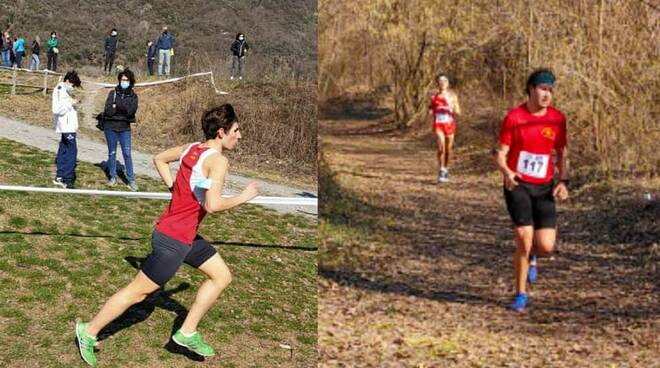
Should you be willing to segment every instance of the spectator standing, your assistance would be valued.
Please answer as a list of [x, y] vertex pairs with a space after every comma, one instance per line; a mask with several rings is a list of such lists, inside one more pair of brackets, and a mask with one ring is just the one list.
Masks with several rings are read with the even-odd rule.
[[30, 70], [39, 70], [40, 60], [39, 56], [40, 50], [40, 36], [36, 35], [32, 44], [32, 54], [30, 66]]
[[153, 68], [157, 50], [156, 46], [152, 40], [148, 40], [150, 41], [147, 41], [147, 54], [146, 52], [147, 61], [148, 75], [152, 76], [154, 73]]
[[230, 48], [232, 55], [232, 64], [231, 75], [230, 79], [233, 80], [237, 76], [239, 80], [242, 79], [242, 73], [245, 63], [245, 58], [248, 51], [249, 47], [244, 34], [238, 33], [235, 40], [232, 44]]
[[23, 57], [25, 54], [25, 41], [23, 38], [15, 36], [13, 48], [14, 48], [14, 63], [18, 69], [22, 67], [22, 61]]
[[159, 56], [158, 75], [160, 76], [164, 74], [169, 77], [170, 71], [172, 50], [174, 45], [175, 39], [168, 30], [169, 29], [165, 26], [162, 33], [158, 39], [156, 47], [157, 47]]
[[57, 34], [54, 30], [50, 35], [50, 39], [47, 42], [47, 68], [52, 71], [56, 71], [57, 67], [57, 62], [59, 51], [59, 37], [58, 39]]
[[61, 134], [61, 139], [59, 145], [55, 162], [56, 164], [56, 176], [52, 183], [65, 188], [73, 189], [76, 177], [75, 173], [77, 157], [77, 149], [76, 136], [78, 128], [78, 122], [77, 109], [80, 105], [80, 101], [72, 97], [71, 94], [75, 88], [79, 88], [81, 84], [80, 78], [75, 71], [70, 71], [65, 74], [63, 82], [58, 83], [52, 95], [52, 110], [56, 127], [56, 133]]
[[12, 66], [11, 61], [11, 56], [13, 45], [11, 38], [8, 31], [5, 31], [2, 36], [2, 45], [1, 49], [2, 63], [3, 66], [10, 67]]
[[113, 28], [108, 36], [106, 37], [104, 49], [105, 54], [104, 73], [107, 67], [107, 74], [111, 73], [115, 57], [118, 44], [118, 34], [117, 30]]
[[131, 149], [131, 124], [135, 122], [135, 115], [138, 108], [138, 97], [133, 88], [135, 84], [135, 76], [131, 70], [125, 69], [118, 74], [118, 84], [113, 91], [111, 91], [107, 97], [103, 116], [103, 122], [104, 132], [108, 147], [108, 174], [110, 178], [107, 184], [110, 186], [115, 186], [117, 182], [116, 148], [118, 142], [120, 145], [126, 169], [126, 174], [129, 189], [136, 192], [138, 189], [133, 168]]

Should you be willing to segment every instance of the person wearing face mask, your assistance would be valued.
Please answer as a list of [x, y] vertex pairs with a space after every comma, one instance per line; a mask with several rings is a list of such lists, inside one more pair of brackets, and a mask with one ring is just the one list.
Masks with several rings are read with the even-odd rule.
[[244, 34], [238, 33], [235, 40], [231, 45], [230, 50], [232, 53], [232, 62], [231, 75], [230, 79], [234, 80], [237, 76], [239, 80], [242, 79], [242, 74], [245, 63], [245, 58], [248, 51], [249, 47]]
[[[252, 182], [239, 194], [229, 197], [222, 197], [224, 182], [230, 164], [225, 152], [234, 149], [242, 138], [237, 116], [232, 105], [226, 104], [207, 110], [203, 115], [200, 124], [205, 137], [203, 142], [190, 143], [168, 149], [154, 156], [153, 162], [165, 185], [172, 194], [170, 202], [154, 226], [151, 240], [152, 252], [141, 264], [141, 268], [130, 283], [110, 297], [95, 316], [88, 322], [76, 322], [75, 333], [81, 357], [89, 365], [96, 366], [97, 359], [94, 347], [100, 332], [133, 305], [142, 301], [167, 283], [184, 263], [201, 271], [206, 277], [199, 288], [197, 294], [180, 327], [171, 337], [174, 343], [204, 357], [215, 356], [215, 349], [203, 340], [198, 328], [201, 320], [232, 281], [231, 271], [216, 249], [197, 232], [202, 221], [208, 213], [224, 211], [242, 204], [254, 198], [258, 192], [256, 182]], [[175, 178], [170, 171], [170, 163], [180, 163]]]
[[159, 76], [163, 75], [170, 76], [170, 71], [172, 50], [174, 46], [175, 39], [168, 30], [169, 29], [165, 26], [162, 33], [158, 39], [156, 45], [158, 52], [159, 57], [158, 72]]
[[53, 92], [52, 97], [52, 110], [56, 127], [56, 133], [62, 134], [58, 149], [56, 159], [56, 176], [52, 184], [65, 188], [73, 189], [76, 176], [75, 172], [77, 157], [77, 150], [76, 135], [78, 128], [78, 121], [77, 110], [80, 105], [80, 101], [70, 96], [75, 88], [81, 88], [81, 81], [75, 70], [66, 73], [62, 82], [58, 83]]
[[135, 77], [132, 71], [128, 69], [125, 69], [118, 74], [118, 85], [109, 94], [106, 100], [103, 116], [103, 126], [108, 148], [107, 173], [109, 177], [108, 186], [115, 186], [117, 183], [117, 167], [116, 154], [117, 142], [120, 145], [126, 169], [126, 178], [128, 181], [128, 188], [133, 191], [139, 191], [134, 172], [131, 151], [131, 124], [135, 122], [135, 117], [138, 107], [138, 96], [134, 91]]
[[47, 42], [47, 69], [53, 71], [57, 71], [57, 62], [59, 51], [59, 38], [57, 37], [57, 33], [54, 31], [52, 31], [49, 39]]
[[117, 30], [113, 28], [108, 36], [106, 37], [104, 50], [105, 54], [104, 72], [106, 72], [106, 68], [108, 75], [112, 70], [112, 66], [115, 58], [115, 54], [117, 49], [118, 43], [118, 34]]

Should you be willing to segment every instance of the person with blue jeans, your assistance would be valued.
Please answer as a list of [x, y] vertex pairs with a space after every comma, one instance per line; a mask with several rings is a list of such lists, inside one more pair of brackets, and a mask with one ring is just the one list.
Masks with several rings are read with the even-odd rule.
[[22, 61], [23, 57], [25, 54], [25, 41], [23, 38], [19, 37], [15, 37], [14, 48], [15, 60], [15, 64], [18, 69], [22, 68]]
[[126, 169], [126, 177], [128, 181], [128, 186], [130, 190], [137, 191], [138, 189], [133, 168], [131, 149], [131, 124], [135, 122], [135, 114], [138, 108], [138, 97], [133, 88], [135, 84], [135, 77], [133, 73], [130, 69], [125, 69], [118, 74], [119, 84], [109, 94], [106, 101], [103, 117], [103, 126], [108, 148], [107, 172], [109, 177], [108, 186], [114, 186], [117, 182], [117, 167], [116, 154], [117, 142], [120, 145]]
[[0, 50], [2, 58], [2, 65], [7, 67], [11, 67], [11, 54], [13, 50], [13, 41], [10, 36], [9, 32], [5, 31], [2, 36], [2, 46]]
[[171, 54], [175, 39], [169, 32], [167, 27], [165, 26], [161, 35], [158, 39], [156, 46], [158, 50], [159, 59], [158, 70], [158, 75], [160, 76], [164, 74], [168, 77], [170, 75], [171, 59]]
[[39, 55], [40, 51], [40, 37], [37, 35], [34, 40], [32, 46], [32, 56], [30, 66], [30, 70], [37, 70], [39, 69], [40, 61]]
[[58, 83], [52, 95], [52, 111], [56, 126], [56, 133], [62, 134], [55, 162], [56, 164], [56, 176], [52, 184], [65, 188], [73, 189], [76, 177], [75, 173], [77, 157], [77, 148], [76, 135], [78, 128], [78, 121], [77, 110], [80, 105], [80, 101], [71, 97], [74, 88], [80, 88], [81, 84], [81, 80], [75, 71], [69, 71], [64, 77], [63, 82]]

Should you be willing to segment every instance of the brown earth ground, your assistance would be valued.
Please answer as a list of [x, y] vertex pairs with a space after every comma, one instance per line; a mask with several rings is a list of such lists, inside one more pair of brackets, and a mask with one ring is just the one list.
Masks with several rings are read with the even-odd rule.
[[[572, 199], [558, 205], [558, 250], [552, 257], [539, 260], [539, 281], [530, 287], [530, 306], [524, 315], [507, 310], [513, 294], [512, 239], [510, 222], [504, 204], [499, 174], [495, 172], [488, 153], [496, 123], [473, 116], [458, 126], [456, 153], [449, 184], [435, 183], [436, 165], [433, 141], [425, 134], [402, 133], [387, 122], [387, 109], [371, 106], [335, 106], [331, 112], [326, 108], [319, 123], [321, 148], [320, 177], [321, 215], [320, 219], [321, 251], [319, 273], [319, 367], [660, 367], [660, 346], [659, 225], [658, 180], [620, 182], [615, 186], [607, 184], [581, 184], [571, 192]], [[647, 191], [656, 199], [644, 199]]]

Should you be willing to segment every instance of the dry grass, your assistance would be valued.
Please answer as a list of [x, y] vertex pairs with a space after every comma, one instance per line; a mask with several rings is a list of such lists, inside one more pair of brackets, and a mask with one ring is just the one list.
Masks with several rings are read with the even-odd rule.
[[[65, 0], [43, 1], [27, 0], [4, 2], [0, 7], [0, 26], [4, 32], [8, 23], [15, 23], [11, 33], [24, 37], [29, 47], [35, 34], [39, 34], [43, 43], [51, 30], [57, 30], [61, 39], [60, 70], [92, 64], [101, 70], [103, 63], [103, 45], [107, 33], [113, 27], [119, 30], [120, 41], [116, 64], [130, 65], [134, 70], [145, 70], [146, 40], [158, 38], [162, 25], [167, 25], [176, 38], [173, 73], [184, 74], [189, 59], [209, 58], [222, 67], [220, 76], [228, 74], [230, 68], [226, 65], [229, 55], [229, 47], [238, 32], [245, 32], [253, 47], [247, 63], [248, 76], [261, 78], [261, 73], [272, 73], [281, 68], [289, 68], [298, 79], [314, 79], [316, 74], [316, 1], [306, 0], [293, 3], [282, 1], [236, 2], [211, 2], [200, 0], [177, 2], [158, 0], [147, 2], [131, 0], [120, 3], [107, 3], [84, 0], [76, 3], [76, 17], [70, 17], [71, 3]], [[62, 19], [69, 19], [65, 25]]]
[[[148, 152], [156, 152], [174, 145], [203, 139], [200, 121], [204, 110], [222, 103], [232, 103], [238, 113], [244, 138], [238, 149], [230, 154], [235, 157], [232, 169], [251, 176], [312, 188], [316, 187], [316, 86], [313, 82], [289, 80], [275, 76], [270, 80], [232, 84], [217, 80], [218, 88], [229, 91], [229, 95], [216, 95], [207, 79], [192, 80], [138, 89], [140, 106], [133, 132], [134, 145], [137, 150]], [[43, 97], [39, 94], [23, 94], [9, 96], [0, 92], [0, 114], [48, 128], [53, 128], [50, 96]], [[81, 134], [85, 137], [103, 141], [103, 136], [93, 128], [81, 123]], [[96, 76], [94, 68], [88, 67], [80, 71], [92, 73], [84, 79], [112, 82], [112, 76]], [[107, 95], [107, 90], [101, 90], [92, 104], [100, 111]], [[20, 73], [20, 79], [26, 83], [34, 83], [32, 75]], [[84, 90], [74, 92], [83, 100], [93, 97]], [[156, 79], [152, 77], [138, 80], [140, 82]], [[89, 117], [80, 116], [81, 122]]]
[[[524, 83], [530, 71], [538, 67], [551, 67], [557, 73], [556, 104], [568, 116], [574, 161], [590, 181], [608, 178], [658, 176], [660, 158], [657, 154], [660, 129], [658, 122], [658, 72], [659, 48], [650, 46], [660, 44], [660, 19], [656, 8], [645, 1], [576, 1], [559, 0], [536, 2], [522, 0], [499, 2], [476, 0], [459, 2], [441, 1], [402, 2], [374, 0], [360, 3], [320, 1], [319, 48], [319, 85], [322, 100], [342, 95], [356, 88], [367, 90], [383, 85], [389, 86], [394, 100], [393, 119], [404, 126], [413, 126], [424, 122], [428, 94], [433, 90], [433, 77], [441, 71], [453, 77], [459, 96], [479, 96], [463, 106], [467, 114], [485, 105], [498, 109], [490, 118], [500, 121], [507, 110], [524, 99]], [[356, 53], [367, 57], [355, 58]]]

